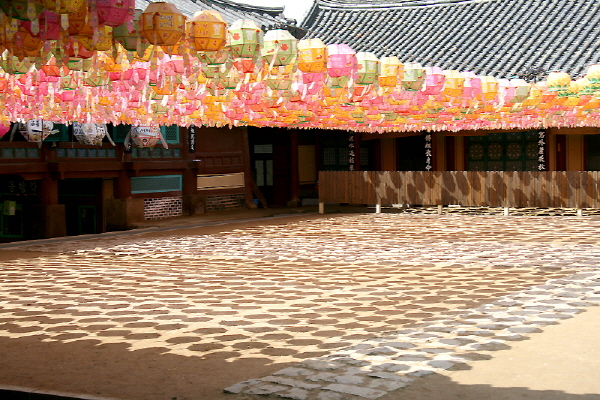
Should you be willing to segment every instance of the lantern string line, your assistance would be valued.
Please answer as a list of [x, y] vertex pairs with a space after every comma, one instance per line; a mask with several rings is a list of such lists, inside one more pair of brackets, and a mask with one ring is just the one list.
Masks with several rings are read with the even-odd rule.
[[[562, 72], [561, 70], [555, 69], [545, 69], [541, 67], [533, 66], [521, 73], [517, 73], [507, 78], [521, 78], [526, 77], [535, 78], [538, 82], [542, 76], [552, 72]], [[468, 70], [474, 70], [484, 74], [495, 73], [505, 78], [507, 71], [504, 71], [495, 69], [478, 67], [469, 65], [465, 62], [451, 64], [454, 68], [459, 69], [464, 68]], [[285, 23], [277, 25], [287, 28], [301, 29], [307, 32], [312, 37], [319, 37], [323, 33], [304, 27], [300, 27]], [[330, 36], [340, 43], [351, 45], [366, 46], [358, 40], [347, 38], [343, 39], [339, 36]], [[412, 56], [413, 60], [426, 63], [430, 62], [435, 65], [442, 65], [446, 63], [441, 63], [430, 57], [419, 57]], [[391, 55], [388, 47], [377, 45], [370, 45], [369, 48], [373, 50], [380, 50], [387, 55]], [[406, 50], [400, 50], [400, 53], [396, 56], [406, 56], [407, 52]], [[582, 66], [584, 70], [595, 63], [590, 63]], [[576, 77], [582, 77], [586, 75], [584, 74]]]

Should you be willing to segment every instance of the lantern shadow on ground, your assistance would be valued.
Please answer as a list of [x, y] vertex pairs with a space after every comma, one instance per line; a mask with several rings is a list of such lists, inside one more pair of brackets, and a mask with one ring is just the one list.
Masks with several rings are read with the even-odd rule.
[[[153, 381], [152, 368], [160, 370], [156, 374], [171, 374], [174, 382], [189, 376], [193, 384], [181, 383], [183, 389], [193, 388], [196, 396], [206, 382], [218, 381], [219, 389], [246, 379], [267, 375], [290, 364], [321, 356], [388, 332], [428, 321], [459, 318], [465, 310], [491, 301], [503, 295], [570, 274], [572, 269], [539, 269], [540, 264], [548, 266], [595, 262], [596, 255], [584, 243], [595, 240], [588, 233], [598, 223], [590, 220], [572, 220], [558, 231], [551, 226], [556, 220], [525, 219], [517, 226], [507, 219], [475, 218], [447, 219], [408, 215], [346, 215], [298, 222], [250, 227], [205, 236], [189, 229], [188, 235], [168, 235], [160, 238], [107, 238], [31, 246], [34, 250], [74, 252], [43, 257], [16, 259], [0, 264], [0, 361], [0, 383], [24, 386], [46, 374], [61, 375], [44, 381], [47, 388], [54, 380], [71, 392], [73, 377], [87, 374], [103, 376], [101, 383], [120, 390]], [[189, 371], [182, 375], [176, 364], [189, 365]], [[129, 373], [120, 369], [120, 364], [133, 370]], [[230, 367], [244, 370], [229, 372]]]

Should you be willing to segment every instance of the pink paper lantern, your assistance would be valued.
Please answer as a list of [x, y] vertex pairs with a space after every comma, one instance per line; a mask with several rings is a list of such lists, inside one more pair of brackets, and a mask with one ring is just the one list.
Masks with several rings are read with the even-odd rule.
[[40, 15], [38, 19], [39, 21], [39, 29], [38, 33], [34, 35], [31, 28], [32, 22], [30, 21], [22, 21], [21, 25], [35, 37], [39, 39], [44, 41], [51, 40], [58, 40], [60, 32], [60, 23], [58, 14], [47, 10], [44, 10]]
[[0, 140], [8, 131], [9, 133], [10, 128], [10, 124], [6, 125], [0, 124]]
[[324, 73], [320, 72], [315, 73], [307, 72], [303, 72], [302, 75], [302, 80], [304, 84], [307, 84], [315, 82], [324, 82], [325, 77]]
[[327, 62], [327, 72], [330, 77], [337, 77], [348, 76], [355, 72], [356, 68], [357, 60], [355, 51], [345, 44], [335, 44], [327, 46], [328, 59]]
[[422, 90], [422, 93], [428, 95], [435, 95], [441, 93], [444, 86], [445, 76], [442, 69], [438, 67], [425, 67], [425, 74], [426, 72], [425, 81], [425, 85]]
[[463, 78], [464, 78], [463, 97], [467, 99], [478, 98], [482, 93], [482, 88], [481, 81], [480, 77], [473, 72], [467, 71], [469, 72], [462, 72]]
[[112, 27], [118, 27], [133, 19], [135, 0], [96, 0], [96, 5], [98, 17], [100, 25], [104, 25]]

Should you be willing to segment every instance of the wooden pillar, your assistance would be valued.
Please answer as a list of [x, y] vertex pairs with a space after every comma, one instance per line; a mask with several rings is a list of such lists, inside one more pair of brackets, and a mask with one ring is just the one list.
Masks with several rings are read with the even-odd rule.
[[583, 135], [575, 134], [566, 135], [566, 171], [581, 171], [585, 170], [584, 165], [584, 156]]
[[290, 198], [289, 205], [294, 206], [299, 206], [300, 204], [299, 192], [300, 188], [299, 169], [298, 135], [298, 131], [294, 129], [295, 130], [290, 130], [290, 175]]
[[47, 174], [40, 183], [39, 204], [33, 206], [32, 213], [33, 227], [32, 236], [34, 239], [66, 236], [66, 213], [64, 204], [59, 204], [58, 189], [58, 180], [54, 179], [51, 175]]
[[245, 192], [246, 200], [245, 200], [247, 208], [257, 208], [254, 202], [253, 189], [254, 182], [253, 181], [251, 165], [251, 152], [249, 143], [248, 128], [241, 128], [242, 135], [243, 161]]
[[397, 169], [396, 152], [396, 138], [382, 138], [380, 140], [381, 144], [380, 148], [381, 160], [381, 164], [380, 169], [383, 171], [394, 171]]
[[144, 198], [132, 198], [132, 190], [131, 179], [125, 170], [121, 170], [118, 177], [114, 181], [113, 191], [114, 197], [105, 201], [105, 214], [107, 230], [118, 230], [131, 228], [136, 222], [140, 222], [144, 220]]
[[118, 177], [114, 180], [114, 194], [115, 198], [122, 199], [131, 198], [131, 179], [128, 175], [126, 171], [121, 170]]
[[48, 173], [41, 182], [40, 185], [40, 203], [43, 205], [52, 205], [59, 204], [58, 195], [58, 181], [52, 177]]
[[457, 136], [455, 139], [455, 171], [465, 171], [467, 166], [467, 156], [465, 146], [465, 137], [461, 136]]

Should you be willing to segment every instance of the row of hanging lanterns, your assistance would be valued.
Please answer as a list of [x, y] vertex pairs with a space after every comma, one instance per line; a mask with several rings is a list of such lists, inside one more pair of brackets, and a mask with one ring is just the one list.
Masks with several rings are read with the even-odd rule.
[[[546, 82], [532, 84], [520, 79], [503, 79], [401, 61], [393, 56], [379, 58], [369, 52], [356, 52], [346, 44], [325, 45], [319, 38], [297, 40], [286, 30], [276, 29], [263, 33], [253, 20], [240, 20], [228, 27], [217, 11], [201, 11], [188, 20], [173, 4], [162, 2], [150, 3], [146, 10], [133, 10], [133, 0], [18, 0], [0, 2], [0, 48], [5, 48], [0, 59], [0, 123], [43, 119], [66, 123], [77, 121], [83, 124], [125, 123], [137, 126], [180, 125], [231, 125], [280, 126], [377, 131], [451, 130], [497, 128], [528, 128], [546, 126], [597, 126], [600, 91], [600, 66], [591, 66], [584, 78], [573, 80], [564, 72], [551, 73]], [[140, 134], [153, 136], [141, 145], [154, 144], [159, 140], [156, 130], [140, 129]], [[85, 125], [89, 136], [100, 137], [102, 130]], [[134, 128], [132, 138], [139, 133]]]

